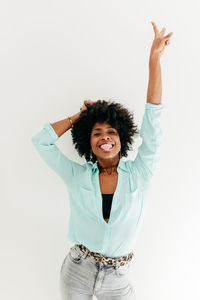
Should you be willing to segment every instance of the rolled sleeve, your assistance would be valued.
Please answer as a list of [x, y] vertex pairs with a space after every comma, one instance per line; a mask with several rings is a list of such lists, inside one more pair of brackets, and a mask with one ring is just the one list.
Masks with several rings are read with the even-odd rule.
[[71, 160], [63, 154], [60, 150], [55, 144], [55, 143], [59, 138], [58, 136], [49, 122], [47, 122], [46, 124], [45, 122], [43, 129], [31, 138], [31, 140], [36, 149], [41, 157], [53, 171], [55, 171], [60, 177], [67, 185], [71, 183], [73, 179], [76, 175], [80, 171], [81, 165]]
[[162, 111], [164, 107], [163, 104], [158, 104], [146, 103], [141, 127], [140, 132], [140, 136], [142, 139], [142, 143], [138, 148], [138, 152], [134, 161], [129, 161], [131, 170], [135, 172], [137, 176], [138, 180], [144, 183], [148, 183], [154, 174], [158, 163], [160, 159], [160, 147], [162, 142], [162, 138], [163, 134], [160, 125], [160, 119]]

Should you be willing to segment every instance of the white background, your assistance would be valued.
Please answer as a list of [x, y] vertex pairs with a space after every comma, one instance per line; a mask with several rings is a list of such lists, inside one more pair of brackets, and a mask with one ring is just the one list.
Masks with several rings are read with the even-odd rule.
[[[173, 35], [161, 58], [163, 90], [162, 99], [164, 106], [161, 121], [163, 136], [160, 162], [153, 180], [148, 200], [148, 206], [138, 239], [134, 249], [135, 256], [130, 279], [135, 288], [137, 300], [143, 300], [200, 299], [199, 282], [200, 258], [200, 198], [199, 187], [200, 151], [199, 136], [200, 126], [199, 118], [200, 102], [199, 89], [200, 51], [199, 32], [200, 24], [199, 15], [200, 5], [198, 1], [135, 1], [127, 0], [37, 1], [16, 1], [2, 0], [0, 4], [0, 74], [1, 86], [0, 90], [1, 108], [1, 156], [0, 259], [0, 298], [4, 300], [51, 300], [60, 299], [58, 280], [61, 265], [72, 243], [67, 239], [67, 233], [69, 210], [69, 201], [65, 186], [58, 176], [41, 159], [31, 143], [31, 137], [42, 129], [44, 123], [57, 121], [77, 113], [85, 100], [111, 99], [125, 105], [134, 112], [136, 121], [140, 127], [146, 99], [148, 82], [148, 60], [154, 33], [151, 21], [155, 22], [160, 30], [166, 26], [166, 34], [172, 31]], [[72, 143], [70, 130], [57, 141], [57, 145], [69, 158], [82, 164], [86, 161], [79, 157]], [[128, 159], [134, 158], [137, 152], [134, 144], [134, 151], [130, 152]], [[141, 142], [138, 137], [137, 147]]]

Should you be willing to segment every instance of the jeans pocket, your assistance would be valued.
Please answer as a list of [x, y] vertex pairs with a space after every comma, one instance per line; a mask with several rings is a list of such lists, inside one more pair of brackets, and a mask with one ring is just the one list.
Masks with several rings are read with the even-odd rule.
[[74, 263], [81, 263], [82, 261], [82, 255], [76, 250], [75, 246], [74, 246], [70, 248], [69, 253], [69, 259]]
[[124, 265], [119, 267], [116, 269], [116, 273], [118, 277], [126, 275], [128, 273], [130, 266], [130, 264], [128, 263]]

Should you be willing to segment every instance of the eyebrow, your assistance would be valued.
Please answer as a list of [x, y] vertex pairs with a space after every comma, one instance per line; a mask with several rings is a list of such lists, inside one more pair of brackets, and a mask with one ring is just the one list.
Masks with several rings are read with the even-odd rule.
[[[96, 129], [92, 129], [95, 130], [101, 130], [101, 128], [94, 128]], [[107, 127], [105, 128], [109, 128], [116, 129], [112, 127]]]

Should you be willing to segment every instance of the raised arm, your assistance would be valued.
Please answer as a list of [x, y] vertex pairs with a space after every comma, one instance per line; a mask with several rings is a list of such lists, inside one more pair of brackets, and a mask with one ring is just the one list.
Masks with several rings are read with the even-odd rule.
[[152, 45], [149, 60], [149, 80], [147, 94], [147, 103], [157, 104], [156, 105], [161, 103], [162, 93], [162, 84], [161, 73], [160, 58], [164, 51], [166, 45], [169, 45], [169, 40], [173, 33], [172, 32], [165, 36], [164, 37], [164, 33], [166, 29], [164, 26], [160, 33], [154, 21], [152, 23], [155, 35]]
[[79, 120], [80, 114], [82, 112], [79, 112], [73, 116], [59, 121], [52, 123], [50, 123], [50, 124], [54, 130], [58, 137], [59, 137], [71, 128], [71, 123], [69, 119], [70, 118], [71, 118], [73, 124], [74, 124]]
[[[71, 160], [63, 154], [60, 150], [54, 143], [59, 139], [60, 136], [71, 128], [71, 123], [68, 118], [59, 121], [52, 124], [48, 122], [44, 124], [43, 129], [32, 137], [31, 140], [36, 149], [41, 157], [48, 165], [48, 166], [58, 174], [66, 184], [70, 184], [72, 181], [74, 176], [80, 171], [81, 165]], [[77, 122], [80, 116], [80, 112], [71, 117], [73, 124]]]
[[161, 74], [160, 57], [164, 52], [165, 46], [169, 44], [169, 40], [172, 34], [172, 32], [165, 36], [164, 35], [166, 28], [163, 28], [160, 33], [156, 25], [153, 21], [152, 24], [154, 29], [155, 37], [151, 49], [149, 61], [149, 80], [147, 94], [147, 100], [145, 106], [145, 111], [143, 117], [140, 133], [140, 137], [142, 138], [142, 144], [139, 146], [137, 155], [134, 161], [129, 161], [128, 164], [133, 174], [134, 172], [134, 179], [138, 181], [136, 182], [144, 188], [148, 187], [151, 179], [155, 172], [156, 167], [160, 159], [160, 148], [162, 141], [162, 130], [160, 124], [160, 119], [163, 108], [163, 104], [161, 104], [162, 90]]

